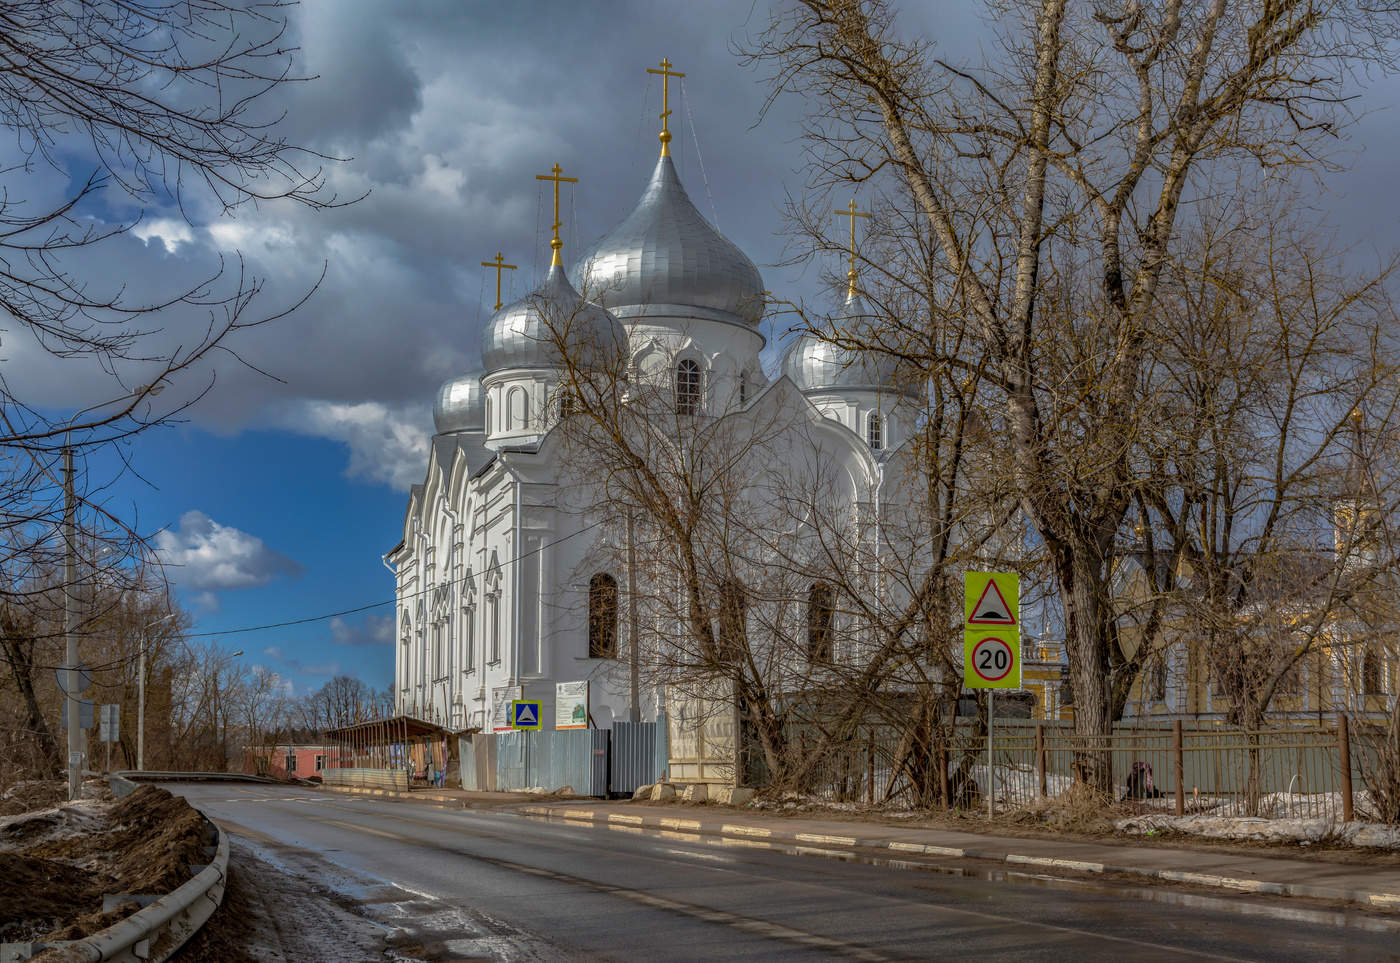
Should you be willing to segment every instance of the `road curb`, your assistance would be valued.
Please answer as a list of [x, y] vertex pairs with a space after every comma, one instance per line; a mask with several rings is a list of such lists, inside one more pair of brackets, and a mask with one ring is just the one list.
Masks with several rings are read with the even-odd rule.
[[[525, 815], [607, 825], [619, 828], [668, 830], [723, 837], [750, 844], [759, 842], [791, 844], [801, 852], [815, 843], [828, 847], [885, 850], [892, 853], [973, 859], [1014, 866], [1042, 868], [1102, 875], [1126, 875], [1168, 883], [1203, 886], [1245, 893], [1343, 901], [1383, 911], [1400, 913], [1400, 893], [1345, 889], [1304, 883], [1280, 882], [1187, 871], [1138, 867], [994, 850], [949, 847], [907, 841], [794, 832], [728, 821], [707, 825], [698, 820], [662, 816], [600, 813], [571, 807], [534, 805], [515, 807], [512, 811]], [[841, 852], [827, 848], [824, 853]]]
[[424, 793], [417, 793], [360, 787], [321, 785], [320, 790], [355, 795], [365, 795], [403, 800], [442, 808], [465, 809], [469, 807], [466, 801], [453, 796]]

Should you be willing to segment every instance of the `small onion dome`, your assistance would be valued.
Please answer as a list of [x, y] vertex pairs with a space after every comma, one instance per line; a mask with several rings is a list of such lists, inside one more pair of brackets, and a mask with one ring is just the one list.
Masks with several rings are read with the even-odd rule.
[[[897, 376], [898, 360], [886, 354], [853, 351], [831, 343], [810, 332], [804, 332], [789, 348], [783, 359], [783, 373], [805, 393], [834, 390], [861, 390], [890, 394], [900, 392], [916, 399], [922, 394], [916, 384], [901, 385]], [[862, 297], [853, 291], [846, 299], [842, 316], [846, 319], [869, 318], [872, 313]]]
[[724, 321], [756, 328], [764, 310], [764, 282], [752, 261], [701, 216], [684, 190], [669, 156], [662, 156], [639, 203], [628, 216], [599, 242], [593, 253], [580, 262], [575, 275], [583, 278], [588, 294], [620, 318], [628, 320], [649, 317], [677, 317]]
[[484, 397], [480, 383], [480, 371], [450, 379], [443, 384], [438, 393], [434, 407], [434, 421], [437, 433], [442, 434], [464, 431], [484, 431]]
[[627, 351], [626, 331], [612, 314], [598, 305], [585, 301], [569, 282], [561, 266], [553, 265], [543, 282], [533, 293], [504, 307], [493, 315], [483, 334], [482, 355], [487, 374], [514, 368], [558, 368], [561, 362], [557, 342], [561, 336], [565, 344], [579, 352], [578, 361], [586, 365], [602, 364]]

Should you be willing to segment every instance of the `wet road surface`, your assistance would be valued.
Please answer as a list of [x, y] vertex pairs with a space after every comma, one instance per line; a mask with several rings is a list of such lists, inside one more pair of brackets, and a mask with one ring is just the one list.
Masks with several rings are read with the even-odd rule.
[[236, 784], [169, 784], [271, 864], [309, 879], [338, 903], [384, 927], [394, 942], [423, 959], [570, 959], [961, 960], [1400, 960], [1400, 918], [1298, 901], [1135, 885], [1102, 879], [1080, 880], [986, 868], [975, 861], [876, 858], [689, 834], [527, 819], [507, 813], [449, 810], [300, 789]]

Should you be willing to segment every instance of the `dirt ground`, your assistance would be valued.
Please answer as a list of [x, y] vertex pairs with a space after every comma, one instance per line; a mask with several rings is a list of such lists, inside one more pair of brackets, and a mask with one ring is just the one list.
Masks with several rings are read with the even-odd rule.
[[139, 908], [135, 901], [103, 914], [103, 894], [166, 894], [191, 878], [190, 865], [208, 863], [216, 831], [184, 799], [148, 785], [118, 801], [103, 789], [73, 803], [0, 818], [0, 907], [0, 941], [46, 941], [78, 939], [105, 928]]
[[234, 842], [230, 852], [229, 874], [222, 905], [173, 958], [172, 963], [345, 963], [386, 959], [387, 930], [343, 909], [307, 881], [261, 862], [247, 846]]

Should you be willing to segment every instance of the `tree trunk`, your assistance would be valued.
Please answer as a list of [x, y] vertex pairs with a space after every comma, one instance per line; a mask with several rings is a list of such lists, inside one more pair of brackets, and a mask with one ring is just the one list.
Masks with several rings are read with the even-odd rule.
[[31, 660], [25, 656], [15, 639], [7, 636], [1, 640], [7, 660], [10, 664], [14, 680], [25, 706], [27, 722], [41, 757], [50, 770], [49, 775], [57, 775], [63, 768], [58, 746], [38, 704], [33, 684], [33, 666]]
[[1078, 546], [1059, 568], [1060, 587], [1065, 606], [1067, 655], [1074, 694], [1074, 723], [1079, 745], [1075, 752], [1074, 771], [1077, 777], [1092, 787], [1103, 792], [1113, 792], [1113, 777], [1109, 738], [1114, 720], [1108, 640], [1110, 609], [1107, 599], [1107, 587], [1101, 573], [1087, 564], [1086, 551]]

